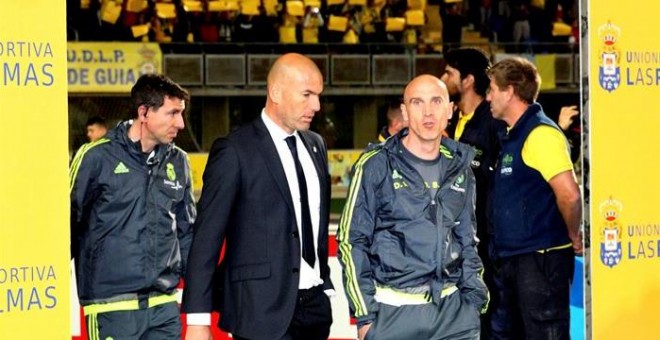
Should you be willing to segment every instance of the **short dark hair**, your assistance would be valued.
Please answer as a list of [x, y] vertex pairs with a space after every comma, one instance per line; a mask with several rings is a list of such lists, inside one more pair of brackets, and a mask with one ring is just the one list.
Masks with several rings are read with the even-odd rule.
[[88, 119], [85, 125], [87, 127], [94, 125], [99, 125], [107, 128], [107, 124], [105, 118], [100, 116], [93, 116]]
[[163, 105], [165, 97], [176, 98], [189, 102], [189, 93], [179, 85], [164, 75], [150, 74], [145, 74], [138, 79], [131, 91], [131, 97], [133, 108], [137, 114], [139, 107], [143, 105], [149, 108], [158, 109]]
[[393, 100], [388, 104], [387, 115], [386, 113], [388, 126], [391, 126], [394, 121], [402, 118], [401, 103], [403, 102], [400, 100]]
[[534, 103], [538, 96], [541, 83], [541, 78], [534, 64], [527, 60], [519, 57], [515, 57], [502, 60], [494, 65], [488, 72], [489, 77], [491, 77], [497, 86], [502, 90], [511, 85], [515, 95], [528, 104]]
[[448, 51], [445, 56], [445, 61], [447, 65], [458, 70], [460, 73], [461, 79], [465, 79], [469, 75], [473, 75], [475, 92], [482, 97], [486, 96], [490, 81], [487, 74], [488, 69], [491, 67], [491, 63], [485, 52], [483, 50], [475, 48], [460, 48]]

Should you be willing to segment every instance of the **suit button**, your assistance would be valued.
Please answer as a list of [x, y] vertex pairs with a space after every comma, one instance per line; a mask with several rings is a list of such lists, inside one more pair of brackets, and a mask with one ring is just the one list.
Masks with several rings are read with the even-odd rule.
[[299, 236], [298, 232], [296, 231], [294, 232], [292, 232], [292, 236], [295, 238], [298, 238]]
[[292, 271], [294, 274], [299, 272], [299, 268], [293, 268]]

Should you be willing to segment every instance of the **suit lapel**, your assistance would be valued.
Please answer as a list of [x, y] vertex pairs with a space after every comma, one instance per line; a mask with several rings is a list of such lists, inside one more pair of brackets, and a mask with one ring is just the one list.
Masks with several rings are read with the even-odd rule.
[[323, 196], [323, 190], [322, 179], [325, 173], [322, 164], [323, 164], [320, 158], [321, 153], [316, 144], [311, 141], [309, 136], [305, 133], [299, 133], [300, 137], [312, 160], [314, 164], [321, 189], [321, 193]]
[[265, 161], [266, 166], [271, 174], [291, 212], [295, 215], [292, 197], [287, 180], [279, 155], [272, 139], [268, 131], [261, 118], [255, 119], [254, 128], [260, 144], [259, 150]]

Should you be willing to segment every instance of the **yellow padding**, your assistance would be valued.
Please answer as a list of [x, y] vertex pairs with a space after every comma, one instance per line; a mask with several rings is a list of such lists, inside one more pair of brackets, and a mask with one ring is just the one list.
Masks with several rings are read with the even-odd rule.
[[201, 12], [204, 10], [202, 2], [197, 0], [184, 0], [183, 3], [184, 10], [187, 12]]
[[423, 26], [425, 23], [424, 11], [422, 10], [409, 10], [405, 12], [405, 16], [407, 25], [412, 26]]
[[176, 18], [176, 9], [174, 4], [172, 3], [157, 3], [155, 8], [158, 17], [164, 19], [171, 19]]
[[321, 1], [319, 0], [303, 0], [305, 7], [315, 7], [320, 8], [322, 5]]
[[347, 28], [348, 24], [348, 18], [341, 16], [330, 15], [328, 26], [328, 30], [333, 31], [341, 32], [345, 32]]
[[403, 31], [405, 26], [406, 22], [405, 18], [399, 17], [391, 17], [386, 19], [386, 31], [388, 32], [399, 31]]
[[408, 8], [411, 9], [420, 10], [424, 11], [426, 7], [427, 3], [427, 1], [425, 0], [407, 0]]
[[[139, 310], [139, 302], [137, 299], [131, 300], [97, 304], [88, 305], [83, 307], [84, 315], [98, 314], [102, 313], [111, 312], [122, 311]], [[169, 295], [161, 295], [148, 298], [148, 306], [149, 308], [171, 302], [177, 302], [177, 295], [176, 293]]]
[[208, 6], [208, 8], [209, 12], [230, 11], [238, 11], [239, 9], [239, 4], [237, 0], [226, 0], [222, 1], [209, 1]]
[[143, 36], [149, 33], [150, 25], [148, 22], [147, 24], [131, 26], [131, 30], [133, 35], [135, 38]]
[[303, 2], [301, 1], [287, 1], [286, 4], [286, 10], [289, 15], [296, 16], [304, 16], [305, 12]]
[[115, 24], [120, 16], [122, 10], [121, 5], [113, 1], [106, 1], [102, 6], [100, 11], [101, 13], [101, 20], [107, 22], [111, 24]]
[[139, 13], [148, 8], [147, 0], [127, 0], [126, 5], [126, 11], [128, 12]]

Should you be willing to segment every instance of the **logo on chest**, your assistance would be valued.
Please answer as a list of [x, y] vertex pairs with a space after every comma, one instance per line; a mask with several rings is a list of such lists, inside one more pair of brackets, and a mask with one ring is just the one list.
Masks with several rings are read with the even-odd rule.
[[393, 186], [395, 190], [408, 187], [408, 185], [404, 180], [403, 176], [400, 175], [397, 170], [393, 170], [392, 174]]
[[455, 180], [450, 187], [450, 189], [462, 193], [466, 191], [465, 186], [465, 175], [463, 174], [458, 175]]
[[510, 154], [505, 154], [502, 158], [502, 162], [500, 172], [501, 175], [506, 176], [512, 175], [513, 171], [512, 164], [513, 160], [513, 156]]
[[174, 167], [172, 163], [167, 163], [166, 166], [166, 173], [167, 179], [163, 179], [163, 184], [164, 184], [175, 190], [179, 190], [183, 188], [180, 184], [178, 180], [176, 180], [176, 173], [174, 169]]

